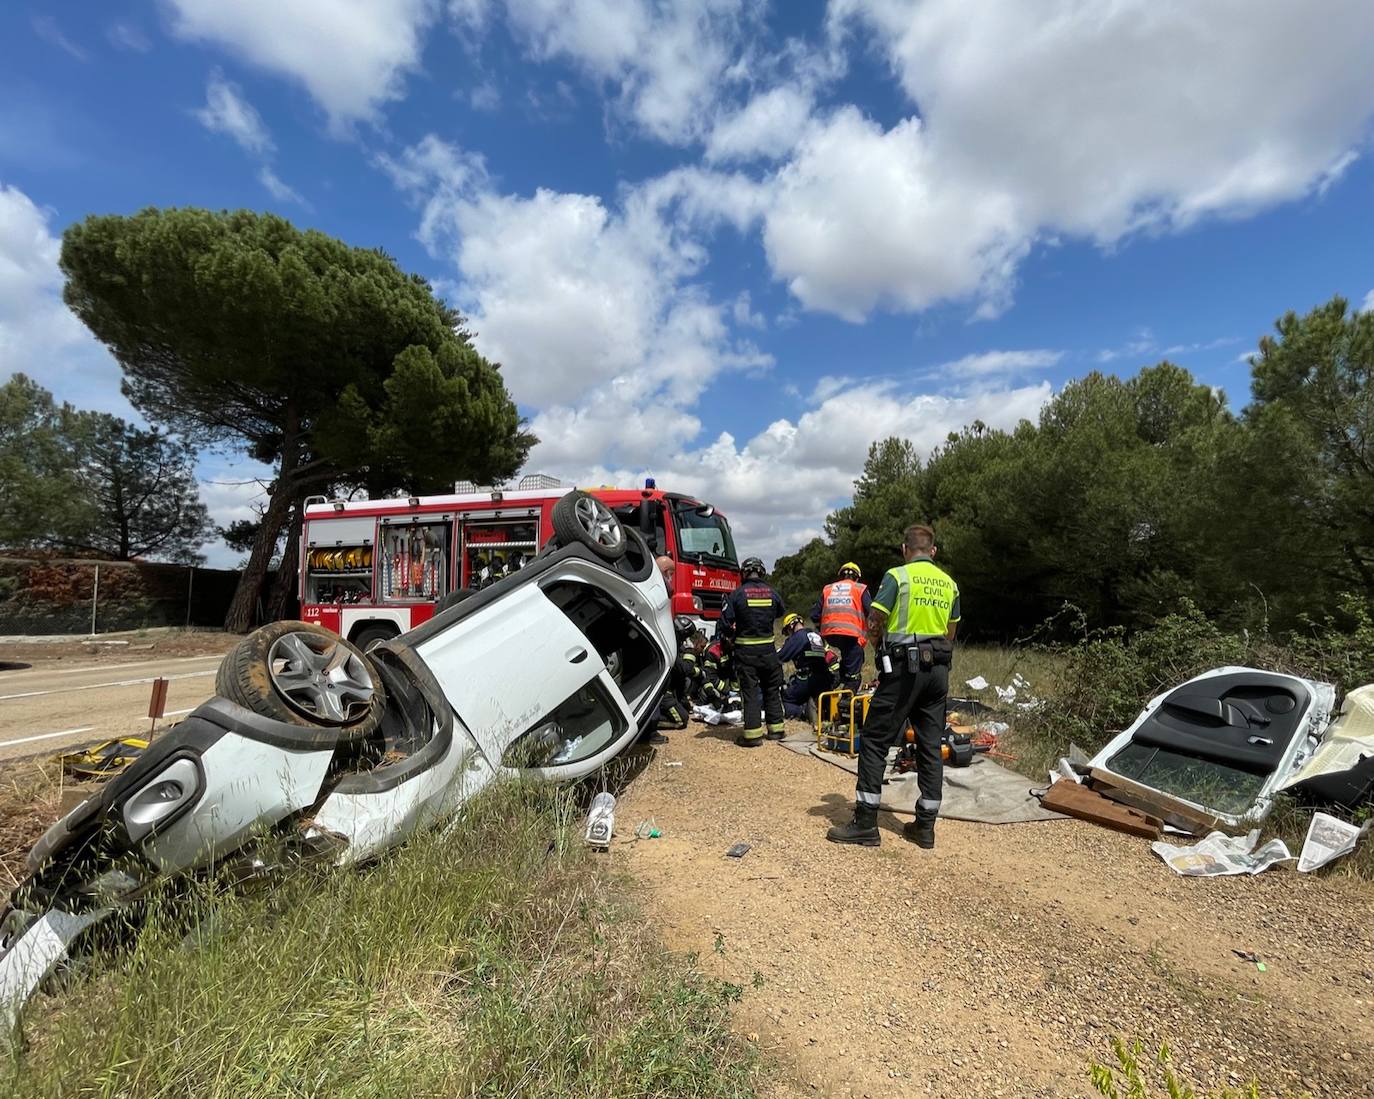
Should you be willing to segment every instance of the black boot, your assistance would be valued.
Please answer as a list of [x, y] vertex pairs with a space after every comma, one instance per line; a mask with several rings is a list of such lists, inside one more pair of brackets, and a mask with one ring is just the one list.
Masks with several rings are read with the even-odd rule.
[[832, 842], [866, 846], [879, 846], [880, 838], [876, 822], [877, 818], [877, 808], [869, 806], [856, 805], [853, 819], [849, 824], [833, 826], [828, 830], [826, 838]]
[[918, 846], [924, 849], [933, 849], [935, 845], [935, 825], [938, 813], [930, 810], [918, 810], [914, 821], [904, 826], [903, 831], [904, 835]]

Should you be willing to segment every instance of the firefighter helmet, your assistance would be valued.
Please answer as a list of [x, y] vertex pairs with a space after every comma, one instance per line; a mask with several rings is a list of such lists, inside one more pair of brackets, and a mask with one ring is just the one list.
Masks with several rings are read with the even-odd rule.
[[677, 615], [673, 621], [675, 633], [679, 639], [685, 639], [691, 636], [695, 628], [695, 624], [690, 617], [683, 615]]
[[741, 565], [741, 573], [744, 578], [748, 579], [752, 576], [756, 576], [760, 578], [764, 577], [767, 571], [762, 560], [755, 556], [751, 556], [743, 561]]
[[793, 627], [800, 627], [802, 624], [802, 619], [800, 615], [796, 613], [790, 613], [783, 617], [782, 626], [782, 631], [787, 632]]
[[853, 562], [847, 562], [840, 567], [838, 574], [841, 579], [846, 578], [848, 574], [852, 579], [858, 580], [862, 580], [862, 574], [858, 565]]

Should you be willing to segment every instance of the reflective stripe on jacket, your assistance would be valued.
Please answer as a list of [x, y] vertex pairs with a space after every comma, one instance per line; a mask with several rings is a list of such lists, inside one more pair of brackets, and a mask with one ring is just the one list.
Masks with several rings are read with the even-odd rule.
[[820, 631], [823, 636], [847, 636], [859, 639], [861, 644], [866, 643], [867, 631], [863, 607], [863, 597], [866, 590], [865, 585], [858, 581], [841, 580], [828, 585], [823, 589]]

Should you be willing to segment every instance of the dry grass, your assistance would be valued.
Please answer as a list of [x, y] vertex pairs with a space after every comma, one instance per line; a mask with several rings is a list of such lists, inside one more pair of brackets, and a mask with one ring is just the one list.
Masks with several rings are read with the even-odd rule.
[[741, 989], [703, 977], [689, 962], [665, 955], [639, 917], [618, 898], [618, 882], [573, 837], [574, 809], [565, 792], [511, 787], [485, 797], [454, 827], [426, 834], [363, 872], [300, 872], [253, 896], [221, 890], [208, 883], [157, 899], [136, 942], [102, 960], [99, 976], [32, 1004], [25, 1020], [27, 1051], [0, 1065], [0, 1093], [20, 1099], [48, 1096], [209, 1097], [328, 1096], [334, 1098], [445, 1096], [752, 1096], [753, 1058], [729, 1032], [729, 1012]]

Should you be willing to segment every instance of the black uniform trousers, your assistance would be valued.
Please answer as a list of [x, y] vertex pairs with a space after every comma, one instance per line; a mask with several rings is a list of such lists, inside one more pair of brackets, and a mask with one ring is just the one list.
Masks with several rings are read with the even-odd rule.
[[905, 655], [895, 653], [891, 656], [894, 671], [881, 674], [861, 731], [856, 799], [859, 805], [876, 809], [880, 802], [883, 777], [890, 748], [895, 744], [909, 721], [915, 731], [919, 796], [917, 810], [937, 811], [941, 802], [943, 771], [941, 748], [946, 716], [949, 669], [948, 665], [936, 665], [926, 670], [909, 670]]
[[865, 647], [858, 638], [846, 635], [829, 635], [823, 640], [840, 654], [841, 661], [839, 673], [841, 687], [856, 691], [860, 688], [864, 663]]
[[770, 639], [767, 643], [756, 645], [737, 643], [734, 653], [734, 661], [739, 681], [743, 707], [744, 736], [747, 740], [764, 737], [763, 723], [766, 719], [768, 732], [783, 732], [785, 727], [782, 691], [784, 678], [783, 667]]

